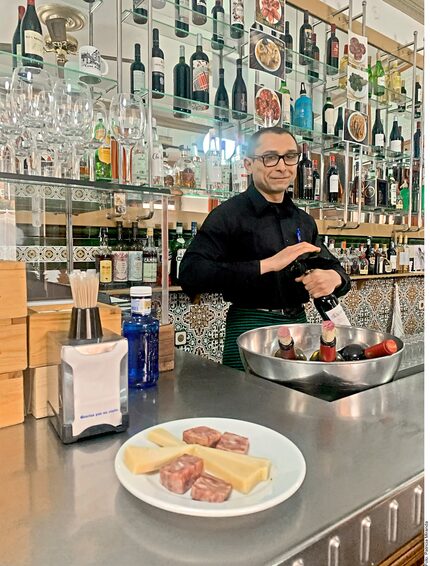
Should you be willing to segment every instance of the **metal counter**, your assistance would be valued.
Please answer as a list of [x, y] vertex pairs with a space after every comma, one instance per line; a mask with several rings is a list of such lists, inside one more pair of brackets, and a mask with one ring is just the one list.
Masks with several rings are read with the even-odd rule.
[[[355, 545], [360, 545], [359, 553], [369, 551], [369, 562], [364, 555], [361, 565], [375, 563], [380, 546], [375, 544], [377, 530], [371, 531], [372, 507], [386, 505], [392, 525], [381, 533], [387, 540], [384, 548], [393, 551], [422, 528], [423, 416], [423, 390], [424, 374], [420, 373], [359, 394], [329, 403], [191, 355], [178, 352], [175, 371], [163, 374], [157, 388], [143, 392], [132, 392], [130, 399], [130, 430], [126, 433], [92, 439], [68, 446], [62, 444], [46, 419], [27, 418], [25, 424], [0, 430], [0, 566], [56, 566], [60, 565], [147, 566], [195, 565], [200, 566], [326, 565], [351, 566], [360, 563]], [[307, 464], [307, 474], [301, 488], [287, 501], [269, 510], [242, 517], [218, 519], [195, 518], [173, 514], [147, 505], [130, 494], [119, 484], [114, 471], [114, 458], [119, 447], [128, 437], [149, 426], [174, 419], [199, 416], [229, 417], [251, 421], [271, 428], [287, 436], [301, 449]], [[395, 495], [398, 510], [394, 516], [389, 499]], [[396, 540], [392, 541], [394, 519], [399, 527]], [[348, 535], [341, 535], [347, 524], [352, 525]], [[308, 559], [311, 545], [316, 558]]]

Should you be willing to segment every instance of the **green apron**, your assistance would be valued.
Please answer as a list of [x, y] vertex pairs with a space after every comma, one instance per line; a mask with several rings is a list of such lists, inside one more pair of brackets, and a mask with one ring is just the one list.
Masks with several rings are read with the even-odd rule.
[[271, 312], [254, 309], [239, 308], [232, 305], [229, 309], [226, 320], [226, 332], [224, 344], [223, 359], [222, 363], [227, 366], [244, 371], [237, 344], [237, 338], [242, 334], [247, 331], [262, 327], [283, 324], [306, 323], [307, 321], [304, 310], [296, 318], [290, 318], [278, 312]]

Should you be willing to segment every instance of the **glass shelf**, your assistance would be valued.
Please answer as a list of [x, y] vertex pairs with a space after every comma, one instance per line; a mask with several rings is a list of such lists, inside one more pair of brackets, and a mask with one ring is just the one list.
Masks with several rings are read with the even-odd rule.
[[85, 15], [89, 13], [93, 13], [103, 4], [103, 0], [93, 0], [90, 2], [83, 0], [56, 0], [56, 4], [64, 5], [73, 7], [78, 9], [84, 13]]

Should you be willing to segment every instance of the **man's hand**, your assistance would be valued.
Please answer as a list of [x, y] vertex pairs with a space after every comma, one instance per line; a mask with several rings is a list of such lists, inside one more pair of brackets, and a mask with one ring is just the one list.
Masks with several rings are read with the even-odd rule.
[[317, 298], [331, 294], [334, 290], [342, 284], [342, 279], [338, 272], [334, 270], [329, 270], [315, 269], [307, 274], [295, 279], [296, 282], [302, 282], [312, 298]]
[[305, 253], [319, 252], [320, 248], [313, 245], [307, 242], [302, 242], [285, 248], [273, 256], [264, 260], [260, 260], [260, 271], [261, 275], [271, 271], [280, 271], [289, 265], [300, 256]]

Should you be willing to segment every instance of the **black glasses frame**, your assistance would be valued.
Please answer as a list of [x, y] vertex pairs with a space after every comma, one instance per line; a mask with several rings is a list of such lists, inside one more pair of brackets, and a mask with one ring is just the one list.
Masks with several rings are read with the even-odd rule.
[[[260, 159], [265, 167], [271, 168], [276, 167], [281, 159], [283, 159], [285, 166], [297, 165], [299, 161], [301, 154], [300, 152], [291, 152], [291, 153], [280, 155], [271, 154], [267, 155], [256, 155], [252, 156], [252, 159]], [[268, 165], [266, 160], [274, 158], [275, 156], [277, 159], [275, 163]], [[295, 155], [294, 160], [287, 160], [287, 155]]]

